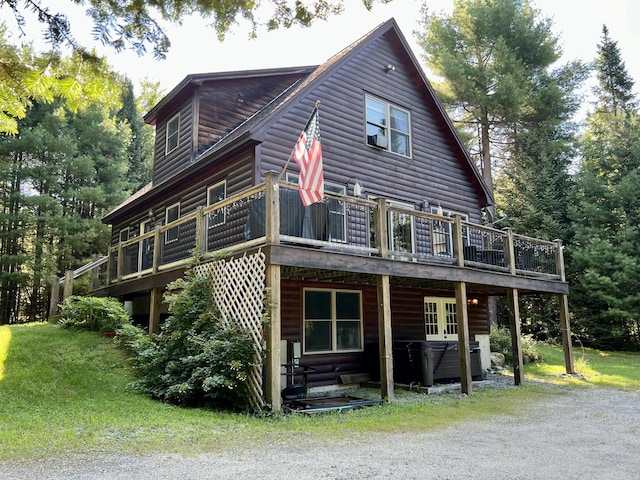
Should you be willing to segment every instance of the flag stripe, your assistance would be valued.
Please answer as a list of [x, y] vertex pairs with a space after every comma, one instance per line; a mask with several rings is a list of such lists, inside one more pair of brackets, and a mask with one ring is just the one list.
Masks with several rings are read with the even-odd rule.
[[304, 206], [308, 206], [316, 202], [321, 201], [324, 197], [324, 185], [323, 172], [322, 151], [319, 132], [318, 111], [316, 106], [305, 128], [301, 133], [297, 142], [294, 148], [294, 157], [300, 169], [300, 176], [298, 184], [299, 192]]

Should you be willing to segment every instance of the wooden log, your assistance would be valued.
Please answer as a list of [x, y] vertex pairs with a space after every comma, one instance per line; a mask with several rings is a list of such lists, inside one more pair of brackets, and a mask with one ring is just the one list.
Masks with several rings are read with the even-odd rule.
[[392, 344], [391, 307], [390, 278], [388, 275], [379, 275], [377, 279], [378, 322], [379, 347], [380, 361], [381, 395], [383, 400], [389, 402], [393, 401], [394, 397], [393, 363], [392, 350]]
[[466, 283], [462, 282], [455, 282], [456, 309], [456, 313], [458, 340], [458, 345], [460, 365], [460, 373], [461, 389], [462, 393], [469, 395], [472, 393], [472, 384], [471, 363], [469, 341], [469, 327], [467, 307]]
[[520, 385], [523, 381], [523, 357], [521, 341], [521, 332], [519, 308], [519, 298], [517, 289], [508, 289], [508, 298], [510, 322], [510, 329], [512, 344], [513, 365], [514, 373], [514, 381], [515, 385]]
[[281, 410], [281, 299], [281, 270], [279, 265], [269, 264], [266, 268], [266, 287], [269, 294], [269, 306], [270, 320], [265, 328], [267, 352], [266, 357], [265, 388], [266, 400], [271, 406], [272, 411], [277, 411]]

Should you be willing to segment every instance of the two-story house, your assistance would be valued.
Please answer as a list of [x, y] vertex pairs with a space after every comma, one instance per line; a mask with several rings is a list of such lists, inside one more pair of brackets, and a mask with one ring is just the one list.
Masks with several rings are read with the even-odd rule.
[[[518, 295], [535, 294], [558, 295], [568, 370], [572, 370], [567, 303], [568, 286], [564, 278], [561, 245], [482, 225], [482, 211], [494, 201], [393, 18], [318, 66], [189, 75], [144, 117], [157, 130], [152, 182], [103, 218], [113, 228], [107, 282], [100, 292], [125, 300], [137, 320], [156, 332], [166, 310], [162, 302], [163, 287], [182, 275], [195, 249], [202, 255], [201, 273], [211, 274], [212, 290], [224, 316], [241, 322], [256, 337], [256, 349], [265, 338], [267, 359], [263, 372], [257, 371], [252, 379], [256, 398], [263, 396], [275, 410], [280, 408], [280, 391], [286, 384], [304, 377], [311, 387], [348, 382], [351, 374], [368, 373], [381, 384], [383, 398], [392, 398], [394, 379], [406, 382], [458, 377], [465, 392], [471, 391], [471, 380], [489, 366], [489, 296], [509, 297], [516, 362], [516, 383], [522, 380], [522, 357], [519, 345]], [[300, 171], [289, 155], [318, 101], [325, 199], [304, 208], [296, 187]], [[454, 352], [454, 372], [443, 373], [445, 357]], [[266, 308], [271, 319], [263, 333], [260, 319]], [[289, 375], [281, 376], [284, 363], [290, 365]]]

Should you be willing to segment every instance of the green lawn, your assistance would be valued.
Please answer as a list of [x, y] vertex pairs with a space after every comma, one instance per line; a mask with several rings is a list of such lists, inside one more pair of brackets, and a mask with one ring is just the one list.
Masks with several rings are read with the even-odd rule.
[[[64, 330], [45, 324], [0, 327], [0, 460], [49, 457], [66, 453], [117, 452], [141, 453], [159, 451], [189, 453], [212, 451], [230, 446], [248, 446], [254, 441], [282, 441], [298, 434], [339, 437], [350, 431], [417, 431], [444, 427], [452, 423], [495, 415], [512, 415], [546, 395], [563, 394], [566, 388], [607, 386], [628, 389], [640, 389], [640, 355], [588, 351], [584, 353], [583, 379], [561, 378], [563, 357], [557, 348], [545, 347], [543, 353], [548, 363], [526, 367], [526, 376], [530, 381], [520, 388], [504, 389], [482, 388], [469, 397], [456, 394], [426, 395], [397, 391], [398, 401], [392, 404], [343, 413], [309, 417], [287, 416], [258, 417], [197, 409], [183, 409], [164, 404], [127, 391], [126, 386], [134, 377], [123, 355], [110, 340], [95, 333]], [[581, 357], [584, 352], [575, 350], [576, 357]]]

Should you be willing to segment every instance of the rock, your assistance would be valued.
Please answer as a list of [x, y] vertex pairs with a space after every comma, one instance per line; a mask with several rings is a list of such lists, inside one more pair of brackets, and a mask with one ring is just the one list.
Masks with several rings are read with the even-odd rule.
[[501, 353], [495, 352], [491, 352], [490, 356], [491, 360], [491, 365], [494, 366], [500, 367], [504, 366], [505, 360], [505, 356]]

